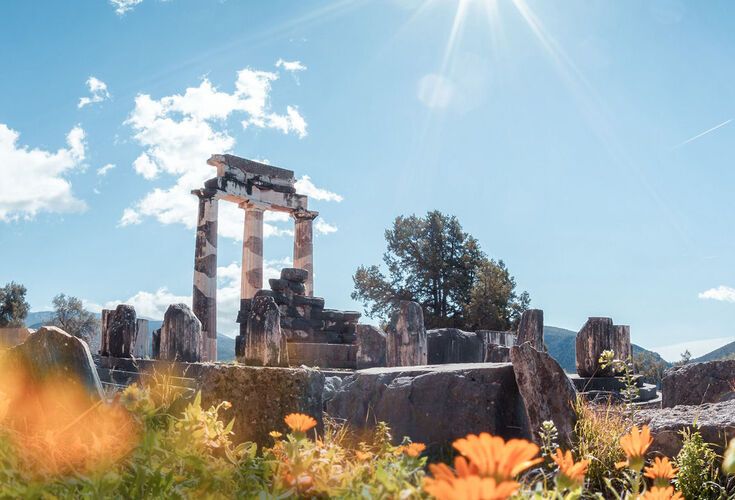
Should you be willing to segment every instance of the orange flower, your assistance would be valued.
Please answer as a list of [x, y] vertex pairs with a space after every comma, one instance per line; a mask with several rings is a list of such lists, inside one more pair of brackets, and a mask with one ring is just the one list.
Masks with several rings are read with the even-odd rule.
[[470, 434], [453, 442], [453, 447], [466, 457], [479, 475], [484, 477], [489, 476], [494, 478], [498, 484], [513, 479], [519, 474], [530, 467], [542, 461], [542, 458], [535, 458], [539, 451], [538, 446], [526, 440], [520, 439], [512, 439], [506, 442], [502, 438], [485, 433], [478, 435]]
[[645, 462], [645, 454], [654, 439], [651, 436], [649, 427], [645, 424], [639, 432], [638, 426], [633, 426], [630, 432], [620, 438], [620, 444], [627, 457], [627, 461], [616, 464], [618, 468], [626, 466], [633, 470], [638, 471], [642, 469]]
[[367, 451], [363, 451], [357, 450], [355, 453], [357, 460], [361, 461], [365, 461], [370, 460], [373, 456], [372, 452]]
[[654, 485], [663, 488], [668, 487], [678, 471], [671, 463], [668, 457], [661, 458], [656, 456], [651, 466], [646, 467], [645, 470], [644, 476], [652, 479]]
[[268, 435], [274, 439], [278, 439], [282, 437], [282, 433], [277, 431], [271, 431]]
[[684, 500], [684, 498], [680, 492], [675, 492], [673, 487], [671, 486], [665, 488], [659, 487], [654, 486], [648, 491], [643, 494], [640, 498], [644, 500]]
[[582, 460], [576, 463], [574, 462], [572, 453], [568, 450], [565, 454], [561, 449], [557, 449], [556, 454], [551, 457], [560, 469], [557, 478], [557, 484], [562, 489], [570, 488], [571, 489], [577, 488], [582, 485], [589, 465], [589, 460]]
[[518, 482], [512, 481], [507, 481], [498, 483], [492, 478], [482, 478], [478, 476], [469, 476], [465, 477], [454, 478], [451, 482], [437, 479], [427, 478], [424, 479], [424, 490], [431, 495], [439, 500], [505, 500], [515, 493], [519, 486]]
[[300, 433], [304, 433], [316, 426], [317, 423], [315, 419], [310, 416], [302, 414], [297, 413], [293, 413], [286, 416], [284, 420], [286, 424], [293, 432]]
[[396, 455], [404, 454], [410, 457], [417, 458], [427, 447], [422, 443], [410, 443], [406, 445], [399, 446], [395, 451]]

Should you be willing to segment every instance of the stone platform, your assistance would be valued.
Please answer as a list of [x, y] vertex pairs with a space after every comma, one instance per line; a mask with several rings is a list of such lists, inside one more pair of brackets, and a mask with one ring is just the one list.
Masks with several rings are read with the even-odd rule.
[[[578, 392], [583, 394], [589, 399], [594, 401], [605, 400], [611, 397], [617, 400], [622, 400], [622, 390], [625, 389], [625, 383], [618, 377], [583, 377], [574, 373], [573, 375], [568, 375]], [[637, 404], [649, 404], [659, 399], [660, 401], [660, 396], [655, 385], [644, 383], [641, 376], [636, 375], [635, 379], [639, 394], [634, 402]]]

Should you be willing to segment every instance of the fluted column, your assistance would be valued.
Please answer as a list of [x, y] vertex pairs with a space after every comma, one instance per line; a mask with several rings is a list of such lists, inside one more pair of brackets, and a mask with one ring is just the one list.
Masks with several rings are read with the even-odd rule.
[[250, 299], [254, 297], [255, 292], [263, 288], [263, 219], [264, 207], [253, 203], [247, 203], [240, 206], [245, 209], [244, 235], [243, 239], [241, 281], [241, 299]]
[[305, 285], [307, 296], [313, 296], [313, 220], [318, 216], [318, 212], [303, 210], [291, 212], [295, 220], [294, 233], [293, 267], [303, 269], [309, 272]]
[[196, 236], [192, 306], [192, 311], [201, 322], [203, 344], [201, 352], [204, 361], [216, 361], [217, 357], [217, 237], [218, 200], [204, 190], [193, 191], [199, 198], [199, 205]]

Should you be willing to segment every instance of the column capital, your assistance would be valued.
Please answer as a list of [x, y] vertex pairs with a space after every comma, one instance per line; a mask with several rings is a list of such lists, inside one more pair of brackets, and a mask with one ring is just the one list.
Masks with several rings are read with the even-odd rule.
[[256, 202], [256, 201], [249, 200], [238, 204], [239, 207], [247, 211], [251, 210], [260, 211], [265, 211], [269, 209], [269, 205], [265, 203]]
[[298, 210], [294, 210], [289, 214], [296, 220], [314, 220], [320, 213], [316, 211], [311, 211], [304, 209], [300, 209]]
[[208, 199], [217, 200], [217, 192], [215, 189], [203, 188], [192, 190], [191, 189], [191, 193], [201, 199]]

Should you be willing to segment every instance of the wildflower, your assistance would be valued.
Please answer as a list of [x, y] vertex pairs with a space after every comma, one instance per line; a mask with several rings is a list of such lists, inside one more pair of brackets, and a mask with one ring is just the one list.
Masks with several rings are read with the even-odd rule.
[[293, 432], [300, 433], [305, 433], [309, 430], [316, 426], [317, 423], [315, 419], [310, 416], [302, 414], [297, 413], [293, 413], [286, 416], [284, 420], [286, 424]]
[[506, 481], [498, 483], [494, 478], [484, 478], [477, 476], [464, 477], [456, 478], [450, 481], [428, 478], [424, 479], [424, 490], [431, 495], [439, 500], [503, 500], [507, 499], [517, 491], [519, 484], [514, 481]]
[[269, 436], [276, 440], [282, 437], [282, 433], [277, 431], [271, 431], [269, 434]]
[[615, 464], [619, 468], [626, 466], [635, 471], [641, 471], [645, 462], [645, 454], [654, 439], [651, 436], [649, 427], [645, 424], [639, 431], [638, 427], [634, 425], [629, 433], [620, 438], [620, 444], [627, 457], [627, 461]]
[[552, 455], [552, 458], [559, 468], [559, 472], [557, 478], [557, 483], [560, 489], [574, 489], [582, 486], [589, 464], [589, 460], [582, 460], [575, 463], [571, 451], [567, 450], [565, 454], [561, 449], [557, 449], [555, 455]]
[[677, 468], [673, 467], [668, 457], [661, 458], [656, 456], [652, 465], [645, 468], [644, 471], [644, 476], [653, 480], [654, 486], [664, 488], [670, 485], [670, 481], [675, 477], [678, 470]]
[[373, 455], [371, 452], [367, 451], [361, 451], [359, 450], [355, 452], [355, 454], [356, 458], [360, 461], [366, 461], [372, 459]]
[[506, 442], [502, 438], [485, 433], [478, 435], [470, 434], [453, 442], [453, 447], [468, 459], [479, 475], [484, 477], [489, 476], [494, 478], [498, 484], [512, 479], [520, 473], [543, 460], [539, 458], [535, 458], [539, 452], [538, 446], [526, 440], [520, 439], [512, 439]]
[[413, 458], [417, 458], [427, 447], [422, 443], [416, 443], [411, 443], [397, 447], [394, 452], [395, 455], [399, 455], [404, 454], [408, 456]]
[[671, 486], [665, 488], [659, 487], [654, 486], [648, 491], [643, 494], [640, 498], [643, 500], [684, 500], [684, 498], [680, 492], [675, 492], [673, 487]]

